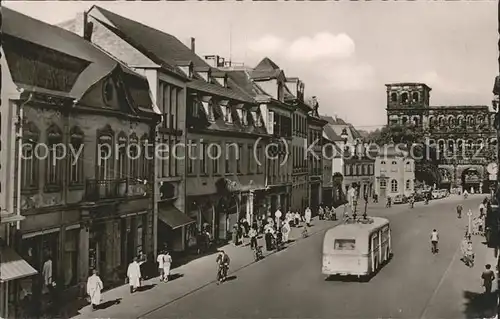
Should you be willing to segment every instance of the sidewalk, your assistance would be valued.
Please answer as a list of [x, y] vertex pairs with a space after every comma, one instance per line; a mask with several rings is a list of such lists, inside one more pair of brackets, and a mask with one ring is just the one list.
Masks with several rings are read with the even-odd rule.
[[[76, 312], [76, 309], [66, 314], [64, 318], [137, 318], [153, 310], [172, 302], [215, 282], [216, 266], [214, 254], [198, 258], [171, 271], [173, 279], [166, 283], [161, 283], [157, 277], [144, 281], [142, 290], [131, 295], [127, 284], [103, 293], [101, 308], [93, 312], [88, 304]], [[244, 244], [239, 246], [227, 245], [220, 248], [227, 252], [231, 259], [229, 278], [237, 271], [255, 263], [253, 252], [248, 245], [250, 240], [245, 239]], [[320, 221], [315, 218], [309, 230], [309, 236], [338, 224], [340, 221]], [[298, 241], [302, 240], [302, 228], [292, 228], [289, 238], [290, 242], [287, 246], [293, 245]], [[269, 252], [265, 251], [264, 238], [259, 238], [258, 242], [263, 248], [264, 257], [271, 255], [276, 251]]]
[[[432, 297], [422, 318], [466, 318], [470, 319], [485, 318], [492, 318], [495, 316], [497, 307], [497, 296], [495, 293], [488, 296], [483, 293], [484, 289], [482, 285], [481, 274], [485, 269], [485, 264], [490, 264], [494, 271], [496, 266], [496, 260], [493, 249], [489, 248], [483, 243], [485, 237], [479, 236], [473, 236], [473, 246], [475, 254], [475, 265], [471, 268], [467, 267], [461, 260], [462, 255], [459, 247], [449, 267], [437, 289], [434, 296]], [[493, 292], [497, 292], [497, 281], [495, 280], [492, 287]]]

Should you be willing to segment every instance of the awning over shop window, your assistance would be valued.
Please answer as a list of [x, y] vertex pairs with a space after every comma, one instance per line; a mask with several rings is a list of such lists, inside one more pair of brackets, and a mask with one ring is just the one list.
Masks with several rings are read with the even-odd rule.
[[197, 222], [192, 219], [178, 209], [172, 205], [161, 205], [158, 209], [158, 218], [163, 222], [173, 229], [185, 226]]
[[38, 273], [28, 262], [23, 259], [11, 248], [7, 246], [2, 246], [0, 249], [0, 282], [5, 282], [34, 275]]

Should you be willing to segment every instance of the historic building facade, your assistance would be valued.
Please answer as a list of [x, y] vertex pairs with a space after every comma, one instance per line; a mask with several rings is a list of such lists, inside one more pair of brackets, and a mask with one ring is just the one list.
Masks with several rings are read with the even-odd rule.
[[[154, 128], [159, 120], [153, 109], [146, 78], [125, 67], [75, 34], [3, 8], [3, 46], [7, 63], [14, 83], [26, 93], [22, 98], [22, 141], [20, 210], [25, 217], [16, 236], [16, 244], [22, 256], [40, 273], [47, 260], [52, 260], [52, 277], [64, 297], [74, 296], [87, 278], [90, 269], [98, 269], [107, 287], [123, 283], [127, 263], [140, 254], [150, 254], [153, 250], [153, 236], [152, 191], [149, 183], [152, 164], [146, 155], [154, 135]], [[47, 288], [37, 275], [21, 281], [14, 291], [13, 301], [21, 298], [20, 290], [32, 294], [35, 309], [44, 312]]]
[[154, 211], [153, 227], [155, 235], [154, 242], [154, 252], [166, 246], [173, 251], [181, 251], [185, 249], [190, 238], [189, 229], [195, 221], [185, 216], [185, 194], [186, 186], [184, 177], [186, 168], [185, 153], [186, 131], [186, 100], [188, 76], [183, 70], [184, 66], [173, 65], [172, 61], [168, 58], [168, 52], [157, 48], [155, 44], [158, 38], [162, 36], [170, 40], [170, 36], [118, 15], [94, 5], [90, 10], [77, 16], [75, 20], [62, 24], [62, 27], [74, 32], [95, 44], [110, 54], [142, 74], [147, 78], [155, 110], [161, 117], [161, 122], [157, 125], [155, 141], [159, 143], [154, 155], [154, 174], [150, 181], [154, 187]]
[[436, 187], [449, 189], [458, 187], [469, 190], [473, 188], [475, 192], [489, 192], [488, 181], [486, 166], [492, 162], [496, 162], [496, 155], [494, 151], [496, 147], [496, 138], [494, 128], [494, 114], [490, 112], [489, 107], [477, 105], [457, 106], [430, 106], [430, 99], [431, 88], [422, 83], [396, 83], [387, 85], [387, 116], [389, 125], [410, 125], [423, 132], [427, 138], [428, 144], [436, 147], [439, 164], [440, 182]]
[[398, 150], [393, 147], [381, 151], [375, 160], [375, 180], [374, 191], [382, 198], [390, 197], [393, 198], [398, 195], [410, 196], [414, 192], [415, 178], [415, 170], [414, 159], [409, 156], [408, 152]]
[[[314, 95], [309, 102], [312, 110], [308, 115], [308, 143], [305, 150], [307, 154], [307, 160], [309, 172], [309, 201], [308, 206], [312, 209], [313, 213], [317, 212], [318, 208], [322, 204], [323, 186], [322, 182], [323, 178], [323, 128], [327, 123], [327, 121], [323, 120], [318, 113], [319, 103], [316, 97]], [[312, 153], [308, 153], [307, 149], [312, 149]]]

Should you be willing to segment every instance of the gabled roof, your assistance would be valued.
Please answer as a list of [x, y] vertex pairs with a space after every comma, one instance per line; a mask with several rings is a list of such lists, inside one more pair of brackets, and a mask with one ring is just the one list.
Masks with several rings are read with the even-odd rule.
[[328, 123], [323, 128], [325, 134], [328, 138], [330, 140], [334, 142], [339, 141], [343, 142], [342, 138], [336, 133], [332, 126], [332, 124]]
[[242, 94], [246, 95], [248, 98], [255, 99], [261, 97], [269, 97], [263, 89], [257, 84], [253, 82], [248, 72], [243, 70], [231, 70], [227, 72], [228, 76], [228, 80], [230, 80], [236, 85], [233, 89], [238, 91]]
[[336, 117], [321, 115], [323, 116], [319, 116], [324, 120], [326, 120], [329, 124], [340, 125], [347, 125], [347, 123], [342, 119], [338, 117]]
[[[171, 68], [173, 67], [175, 72], [185, 77], [185, 74], [180, 70], [178, 66], [185, 65], [188, 61], [193, 63], [194, 69], [198, 71], [207, 71], [212, 68], [207, 62], [174, 36], [111, 12], [98, 6], [93, 6], [115, 26], [108, 26], [112, 32], [114, 27], [118, 28], [116, 34], [121, 37], [142, 52], [152, 55], [164, 66]], [[253, 103], [254, 101], [247, 96], [240, 93], [236, 90], [232, 90], [236, 83], [228, 80], [228, 88], [224, 87], [216, 83], [209, 83], [199, 78], [195, 78], [190, 80], [187, 84], [189, 88], [232, 99]], [[101, 20], [101, 23], [105, 24], [107, 23]]]
[[[71, 32], [35, 19], [10, 9], [6, 7], [2, 7], [2, 33], [7, 36], [24, 41], [83, 60], [88, 62], [88, 64], [79, 75], [69, 92], [59, 92], [63, 95], [77, 99], [79, 99], [96, 83], [111, 73], [114, 69], [118, 67], [118, 62], [87, 41], [75, 34]], [[4, 37], [3, 41], [7, 41]]]
[[280, 70], [280, 67], [268, 57], [265, 57], [264, 59], [260, 61], [258, 65], [254, 68], [254, 70], [263, 71], [269, 71], [276, 70]]
[[[174, 36], [150, 27], [133, 20], [124, 17], [97, 6], [93, 6], [104, 16], [120, 31], [121, 35], [127, 37], [129, 41], [141, 51], [147, 51], [160, 59], [163, 65], [170, 68], [177, 65], [181, 62], [192, 61], [194, 67], [209, 67], [208, 63], [198, 56], [189, 48]], [[174, 67], [176, 73], [183, 75], [183, 72]], [[106, 24], [103, 20], [100, 22]]]

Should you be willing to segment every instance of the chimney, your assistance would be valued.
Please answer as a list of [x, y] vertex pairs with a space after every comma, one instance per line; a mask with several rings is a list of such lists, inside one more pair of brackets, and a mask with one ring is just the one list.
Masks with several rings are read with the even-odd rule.
[[194, 53], [196, 52], [195, 49], [195, 39], [196, 38], [192, 37], [190, 39], [190, 48]]
[[93, 31], [93, 23], [88, 21], [88, 11], [85, 11], [83, 15], [83, 38], [87, 41], [91, 42], [91, 39]]

